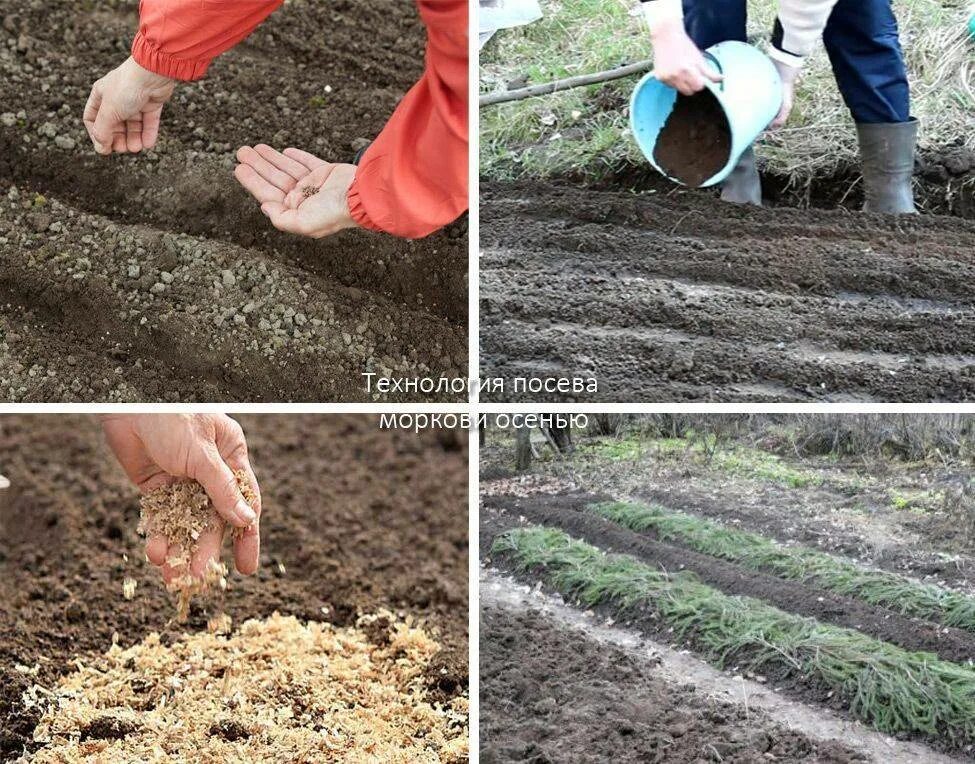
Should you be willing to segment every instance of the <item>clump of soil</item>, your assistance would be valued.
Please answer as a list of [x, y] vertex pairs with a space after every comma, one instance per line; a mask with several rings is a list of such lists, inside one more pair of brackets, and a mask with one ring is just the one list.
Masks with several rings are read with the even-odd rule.
[[[466, 759], [468, 747], [468, 701], [460, 694], [441, 704], [428, 699], [424, 678], [440, 646], [421, 628], [386, 611], [343, 628], [275, 613], [268, 619], [249, 619], [231, 637], [202, 631], [165, 646], [156, 632], [127, 649], [114, 644], [105, 655], [65, 676], [52, 692], [35, 684], [25, 692], [25, 703], [45, 709], [33, 735], [42, 745], [33, 762], [81, 762], [95, 757], [108, 761], [150, 761], [162, 756], [171, 761], [306, 761], [310, 760], [451, 762]], [[379, 646], [371, 642], [364, 629], [377, 619], [390, 622], [388, 643]]]
[[[187, 620], [191, 597], [207, 592], [215, 586], [222, 590], [226, 588], [227, 567], [218, 560], [210, 560], [202, 578], [191, 575], [189, 565], [197, 550], [200, 536], [206, 529], [219, 523], [220, 519], [202, 485], [195, 481], [179, 481], [158, 488], [142, 498], [139, 530], [149, 536], [163, 536], [169, 541], [169, 553], [165, 564], [181, 572], [167, 584], [168, 591], [177, 593], [177, 619], [181, 624]], [[239, 490], [250, 506], [255, 506], [256, 498], [244, 471], [238, 470], [234, 472]], [[238, 540], [248, 528], [233, 527], [229, 534]]]
[[673, 109], [660, 132], [654, 150], [654, 159], [667, 175], [691, 187], [698, 187], [724, 167], [728, 160], [731, 148], [730, 130], [726, 116], [720, 104], [712, 92], [706, 89], [691, 96], [678, 95]]

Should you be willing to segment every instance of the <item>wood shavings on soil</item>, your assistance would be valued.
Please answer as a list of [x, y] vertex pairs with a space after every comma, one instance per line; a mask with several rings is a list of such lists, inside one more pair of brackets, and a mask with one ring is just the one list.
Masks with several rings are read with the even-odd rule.
[[443, 705], [427, 701], [424, 676], [440, 646], [420, 628], [387, 612], [360, 618], [355, 627], [338, 628], [328, 623], [303, 623], [290, 615], [248, 620], [229, 637], [219, 628], [191, 635], [166, 647], [155, 632], [127, 649], [114, 644], [106, 655], [89, 664], [77, 660], [77, 670], [63, 678], [53, 691], [34, 685], [24, 695], [25, 705], [44, 708], [33, 739], [44, 744], [30, 759], [37, 764], [87, 762], [322, 762], [454, 762], [468, 758], [468, 700], [462, 695]]
[[[166, 537], [170, 543], [166, 564], [180, 572], [167, 585], [168, 590], [177, 594], [177, 620], [181, 623], [186, 621], [189, 611], [190, 602], [194, 596], [205, 594], [215, 588], [226, 589], [227, 566], [217, 560], [209, 560], [202, 579], [192, 575], [189, 570], [189, 564], [197, 550], [200, 536], [208, 529], [221, 521], [202, 485], [195, 481], [184, 480], [163, 486], [142, 497], [139, 531], [150, 537], [158, 535]], [[234, 472], [241, 494], [251, 507], [256, 506], [256, 496], [249, 483], [245, 472], [239, 470]], [[233, 527], [230, 534], [233, 539], [239, 539], [247, 529]]]

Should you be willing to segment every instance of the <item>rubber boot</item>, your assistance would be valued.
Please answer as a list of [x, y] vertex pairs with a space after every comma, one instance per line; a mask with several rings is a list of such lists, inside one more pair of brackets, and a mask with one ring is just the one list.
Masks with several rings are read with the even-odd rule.
[[739, 204], [745, 204], [762, 205], [762, 195], [761, 182], [757, 167], [753, 149], [750, 145], [743, 153], [735, 167], [722, 184], [721, 197], [722, 201]]
[[863, 211], [870, 212], [905, 214], [916, 214], [913, 195], [912, 182], [915, 149], [918, 126], [917, 120], [912, 118], [909, 122], [869, 124], [860, 123], [856, 125], [860, 150], [865, 193]]

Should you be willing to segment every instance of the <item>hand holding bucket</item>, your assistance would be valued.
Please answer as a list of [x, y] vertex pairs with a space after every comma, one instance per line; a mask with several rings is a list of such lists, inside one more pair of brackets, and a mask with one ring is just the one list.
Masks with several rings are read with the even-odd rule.
[[[739, 158], [778, 114], [782, 99], [782, 81], [771, 60], [757, 48], [743, 42], [727, 41], [708, 48], [704, 54], [724, 77], [719, 83], [705, 82], [705, 91], [689, 97], [679, 95], [675, 89], [657, 80], [652, 71], [643, 77], [633, 91], [630, 106], [630, 118], [633, 134], [642, 152], [656, 169], [674, 182], [701, 187], [711, 186], [723, 181], [733, 169]], [[703, 153], [695, 143], [698, 139], [708, 141], [714, 161], [699, 179], [696, 171], [682, 173], [680, 167], [664, 167], [657, 156], [661, 135], [672, 115], [682, 120], [698, 110], [715, 125], [693, 125], [686, 131], [675, 123], [669, 129], [682, 131], [663, 138], [683, 142], [688, 154], [700, 163]]]

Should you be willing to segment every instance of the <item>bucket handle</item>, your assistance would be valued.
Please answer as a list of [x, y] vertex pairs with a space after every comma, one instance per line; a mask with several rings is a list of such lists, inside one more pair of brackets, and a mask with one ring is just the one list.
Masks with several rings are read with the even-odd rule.
[[[718, 58], [709, 51], [705, 50], [701, 52], [714, 66], [717, 70], [719, 74], [724, 75], [724, 70]], [[723, 80], [717, 84], [719, 88], [722, 92], [726, 86]]]

